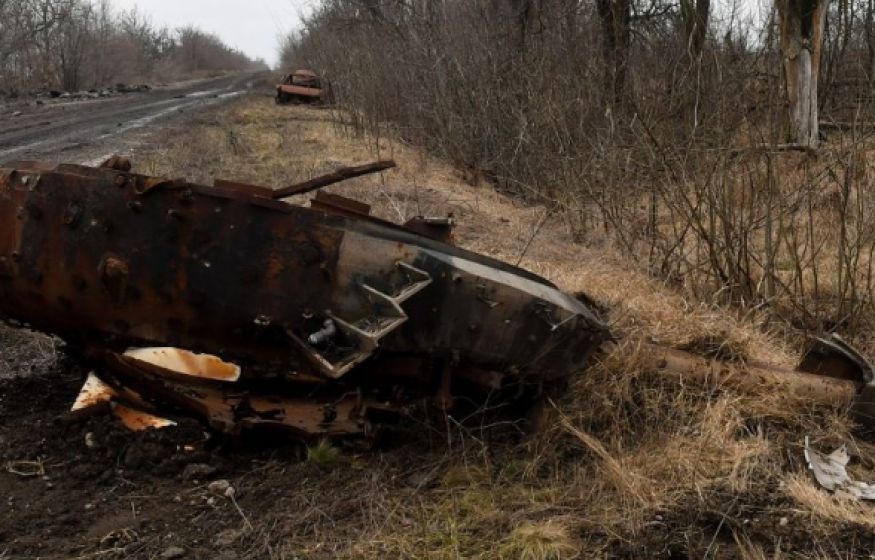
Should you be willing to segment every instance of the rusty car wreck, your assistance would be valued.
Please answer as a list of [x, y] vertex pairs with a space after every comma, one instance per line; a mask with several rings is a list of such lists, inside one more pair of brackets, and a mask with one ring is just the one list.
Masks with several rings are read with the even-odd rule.
[[292, 104], [327, 105], [333, 103], [333, 92], [330, 81], [308, 69], [298, 69], [284, 77], [281, 83], [276, 86], [276, 92], [275, 100], [277, 104]]
[[[199, 417], [215, 430], [234, 434], [253, 427], [278, 428], [303, 438], [370, 434], [374, 426], [397, 418], [411, 403], [430, 402], [444, 411], [452, 410], [461, 394], [469, 402], [494, 394], [511, 401], [535, 400], [545, 387], [584, 369], [594, 352], [606, 350], [615, 341], [586, 298], [571, 297], [547, 280], [525, 270], [451, 245], [450, 220], [419, 217], [401, 226], [370, 216], [368, 205], [320, 190], [308, 208], [280, 199], [395, 165], [389, 161], [343, 169], [279, 190], [217, 179], [213, 186], [131, 173], [129, 163], [116, 157], [100, 167], [17, 161], [0, 167], [0, 317], [12, 324], [56, 335], [95, 368], [76, 406], [81, 409], [100, 402], [147, 417], [179, 414]], [[734, 378], [754, 383], [775, 383], [827, 402], [859, 401], [864, 412], [873, 372], [867, 362], [839, 340], [818, 340], [797, 372], [753, 364], [734, 365], [642, 343], [645, 360], [653, 369], [681, 376]]]

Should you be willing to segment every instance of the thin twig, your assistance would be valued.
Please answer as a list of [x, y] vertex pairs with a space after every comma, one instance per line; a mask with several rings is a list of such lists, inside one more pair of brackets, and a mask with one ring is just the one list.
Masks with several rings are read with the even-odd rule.
[[544, 214], [534, 229], [531, 236], [528, 240], [514, 266], [519, 266], [535, 238], [545, 223], [547, 218], [549, 214], [549, 210], [545, 210]]

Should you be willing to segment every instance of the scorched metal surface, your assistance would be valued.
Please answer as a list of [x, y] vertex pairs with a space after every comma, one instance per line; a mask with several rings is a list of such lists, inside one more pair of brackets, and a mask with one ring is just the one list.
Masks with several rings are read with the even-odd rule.
[[380, 380], [403, 378], [412, 387], [449, 393], [457, 378], [491, 387], [512, 379], [537, 382], [562, 377], [584, 366], [588, 355], [609, 337], [607, 330], [586, 305], [539, 277], [517, 267], [449, 245], [387, 222], [325, 204], [310, 209], [271, 199], [271, 190], [227, 181], [208, 186], [140, 175], [114, 169], [17, 161], [0, 169], [0, 315], [59, 336], [70, 343], [116, 355], [130, 347], [169, 346], [213, 354], [243, 366], [240, 383], [279, 376], [289, 380], [337, 386], [337, 392], [387, 385]]
[[[100, 168], [25, 162], [0, 165], [0, 318], [59, 335], [98, 365], [84, 391], [101, 389], [91, 400], [134, 412], [145, 426], [167, 425], [166, 414], [195, 415], [219, 431], [234, 433], [253, 427], [277, 428], [304, 438], [369, 434], [373, 425], [399, 416], [410, 404], [431, 396], [438, 407], [451, 410], [459, 395], [475, 403], [485, 395], [535, 399], [542, 384], [582, 369], [593, 350], [611, 351], [609, 331], [586, 305], [530, 272], [440, 241], [451, 239], [452, 219], [416, 217], [402, 227], [369, 216], [369, 206], [335, 194], [319, 193], [309, 209], [275, 200], [279, 195], [315, 189], [342, 179], [393, 167], [392, 161], [347, 168], [279, 190], [220, 180], [213, 187], [129, 173], [129, 162], [113, 158]], [[729, 363], [645, 343], [620, 347], [642, 354], [641, 367], [673, 376], [747, 386], [767, 386], [784, 394], [841, 406], [852, 404], [856, 417], [872, 424], [873, 366], [836, 336], [816, 339], [797, 371], [753, 363]]]

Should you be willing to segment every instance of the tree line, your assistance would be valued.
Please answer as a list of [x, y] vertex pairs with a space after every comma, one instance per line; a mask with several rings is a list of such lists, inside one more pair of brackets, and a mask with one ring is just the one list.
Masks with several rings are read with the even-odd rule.
[[43, 89], [71, 91], [104, 87], [118, 83], [143, 83], [155, 80], [165, 81], [214, 72], [244, 70], [267, 67], [263, 61], [253, 61], [244, 54], [226, 45], [217, 37], [191, 26], [174, 29], [154, 25], [144, 16], [135, 10], [120, 13], [113, 10], [109, 0], [0, 0], [0, 94], [17, 95]]
[[285, 66], [311, 66], [333, 81], [335, 94], [352, 126], [392, 133], [456, 164], [471, 181], [486, 180], [497, 188], [548, 206], [580, 240], [596, 233], [697, 298], [786, 314], [792, 323], [822, 329], [869, 318], [875, 327], [875, 170], [866, 155], [875, 127], [875, 0], [778, 0], [753, 3], [746, 0], [322, 0], [300, 30], [288, 36], [281, 50]]
[[[750, 14], [751, 2], [733, 0], [633, 0], [324, 0], [300, 32], [289, 34], [281, 50], [284, 64], [312, 64], [343, 79], [349, 101], [365, 111], [383, 113], [397, 106], [398, 96], [435, 106], [436, 97], [458, 94], [439, 90], [446, 85], [473, 93], [466, 85], [476, 80], [475, 90], [485, 86], [491, 92], [527, 89], [544, 95], [560, 89], [568, 97], [583, 97], [600, 110], [627, 110], [630, 100], [662, 98], [672, 110], [689, 89], [701, 90], [703, 74], [729, 68], [733, 75], [757, 83], [762, 91], [782, 87], [789, 108], [786, 126], [790, 141], [815, 148], [818, 141], [818, 109], [837, 95], [866, 96], [875, 70], [874, 0], [775, 0], [763, 14]], [[381, 92], [367, 90], [391, 89], [392, 84], [405, 86], [403, 91]], [[416, 83], [431, 83], [431, 93], [417, 89]], [[820, 66], [825, 51], [828, 68]], [[749, 105], [762, 100], [746, 97]], [[355, 76], [367, 74], [366, 83]]]

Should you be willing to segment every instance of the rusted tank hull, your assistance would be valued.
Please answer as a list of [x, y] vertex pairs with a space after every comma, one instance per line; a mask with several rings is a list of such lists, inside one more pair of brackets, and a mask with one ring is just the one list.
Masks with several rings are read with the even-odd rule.
[[0, 316], [58, 335], [72, 344], [116, 355], [133, 346], [170, 346], [213, 354], [243, 366], [240, 382], [281, 377], [292, 382], [326, 384], [342, 390], [382, 391], [402, 378], [408, 393], [450, 392], [455, 379], [474, 380], [487, 387], [511, 381], [534, 383], [559, 378], [583, 367], [590, 353], [609, 337], [608, 331], [587, 306], [531, 273], [376, 219], [292, 205], [270, 199], [269, 190], [226, 182], [215, 188], [142, 176], [112, 169], [22, 162], [0, 167]]
[[[587, 305], [525, 270], [449, 245], [451, 220], [417, 217], [403, 227], [370, 217], [367, 205], [322, 192], [309, 209], [274, 200], [288, 194], [307, 192], [344, 179], [389, 168], [394, 162], [381, 162], [345, 169], [279, 190], [227, 181], [208, 186], [131, 174], [129, 162], [113, 159], [101, 168], [28, 162], [0, 165], [0, 318], [59, 336], [94, 360], [100, 370], [90, 377], [80, 401], [108, 402], [120, 418], [137, 417], [136, 425], [168, 425], [165, 414], [192, 414], [219, 431], [234, 433], [250, 428], [277, 428], [304, 438], [370, 434], [374, 423], [399, 416], [409, 404], [430, 396], [440, 408], [449, 409], [461, 392], [468, 402], [485, 393], [533, 397], [541, 386], [583, 369], [593, 350], [611, 351], [609, 331]], [[872, 423], [873, 365], [838, 337], [816, 339], [796, 371], [756, 364], [731, 364], [645, 343], [636, 346], [644, 368], [680, 378], [714, 380], [744, 388], [767, 386], [786, 394], [839, 406], [852, 404], [857, 418]]]

